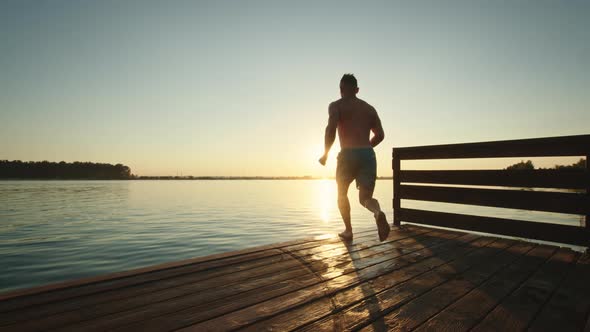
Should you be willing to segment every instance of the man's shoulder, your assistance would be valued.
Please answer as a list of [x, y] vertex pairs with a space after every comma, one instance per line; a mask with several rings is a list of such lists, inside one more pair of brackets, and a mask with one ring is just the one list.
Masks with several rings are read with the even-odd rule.
[[337, 107], [342, 103], [342, 99], [337, 99], [339, 100], [336, 100], [330, 103], [329, 105], [330, 109], [332, 107]]
[[337, 113], [340, 105], [341, 103], [341, 99], [334, 101], [329, 104], [329, 112], [330, 114], [335, 113]]
[[374, 107], [370, 104], [364, 100], [359, 98], [357, 98], [363, 106], [369, 109], [373, 109], [374, 111]]

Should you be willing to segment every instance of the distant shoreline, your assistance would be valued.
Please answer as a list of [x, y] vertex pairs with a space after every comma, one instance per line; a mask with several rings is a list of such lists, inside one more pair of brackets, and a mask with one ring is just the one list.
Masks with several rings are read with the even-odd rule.
[[[0, 178], [0, 180], [9, 181], [57, 181], [55, 180], [64, 181], [102, 181], [107, 180], [111, 181], [115, 180], [118, 181], [141, 180], [335, 180], [335, 177], [323, 177], [301, 176], [297, 177], [295, 176], [275, 177], [253, 176], [255, 177], [246, 176], [242, 177], [230, 176], [139, 176], [134, 178], [124, 179], [119, 179], [115, 178], [111, 179], [99, 178], [101, 179], [93, 178], [80, 178], [76, 179], [66, 178]], [[392, 180], [392, 177], [378, 177], [377, 180]]]

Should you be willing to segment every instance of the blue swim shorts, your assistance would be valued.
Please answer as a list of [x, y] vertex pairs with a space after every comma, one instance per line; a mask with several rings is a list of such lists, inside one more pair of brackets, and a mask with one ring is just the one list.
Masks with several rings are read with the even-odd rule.
[[369, 147], [363, 147], [359, 148], [345, 148], [340, 151], [337, 157], [336, 180], [341, 185], [348, 185], [355, 179], [357, 189], [362, 187], [372, 192], [374, 190], [376, 178], [376, 157], [373, 148]]

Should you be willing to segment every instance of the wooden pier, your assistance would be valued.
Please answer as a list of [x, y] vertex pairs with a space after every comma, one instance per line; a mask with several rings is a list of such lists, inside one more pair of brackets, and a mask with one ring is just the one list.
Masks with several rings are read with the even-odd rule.
[[151, 267], [143, 269], [15, 292], [0, 296], [0, 330], [5, 331], [173, 331], [274, 330], [339, 331], [346, 330], [383, 331], [387, 330], [512, 331], [527, 329], [539, 331], [588, 331], [590, 306], [590, 269], [588, 255], [568, 249], [514, 240], [424, 227], [406, 224], [400, 228], [395, 228], [386, 241], [379, 243], [376, 231], [358, 233], [352, 243], [345, 243], [334, 237], [310, 238]]
[[[563, 247], [499, 237], [490, 233], [589, 247], [590, 241], [590, 169], [572, 170], [491, 171], [487, 170], [401, 170], [401, 160], [427, 159], [562, 156], [590, 156], [590, 135], [564, 137], [393, 149], [394, 194], [393, 201], [395, 226], [386, 241], [379, 242], [376, 230], [356, 233], [353, 242], [347, 243], [332, 235], [297, 240], [57, 284], [0, 294], [0, 331], [271, 331], [303, 330], [308, 331], [411, 331], [590, 331], [590, 260], [588, 254]], [[407, 199], [576, 214], [586, 219], [579, 225], [564, 225], [402, 208], [401, 199]], [[566, 189], [559, 191], [522, 191], [519, 187]], [[426, 227], [418, 224], [468, 230], [472, 232]], [[503, 187], [490, 189], [481, 186]]]

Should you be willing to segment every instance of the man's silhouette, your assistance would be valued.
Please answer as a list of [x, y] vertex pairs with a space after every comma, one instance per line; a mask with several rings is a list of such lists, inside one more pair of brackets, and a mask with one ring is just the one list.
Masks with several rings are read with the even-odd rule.
[[[339, 236], [345, 240], [352, 240], [353, 236], [352, 232], [350, 212], [350, 206], [347, 195], [348, 189], [352, 181], [356, 179], [356, 185], [359, 190], [359, 200], [361, 204], [373, 213], [378, 227], [379, 237], [381, 241], [385, 240], [389, 234], [390, 228], [377, 200], [372, 197], [375, 185], [376, 175], [376, 159], [373, 147], [377, 146], [384, 138], [384, 132], [379, 118], [375, 108], [366, 102], [356, 97], [359, 90], [357, 81], [353, 74], [344, 74], [340, 82], [341, 99], [333, 102], [329, 105], [329, 118], [325, 133], [325, 153], [318, 161], [325, 166], [329, 151], [335, 139], [337, 129], [340, 142], [341, 150], [338, 155], [337, 160], [336, 178], [338, 187], [338, 206], [346, 228]], [[374, 135], [370, 138], [371, 130]]]

